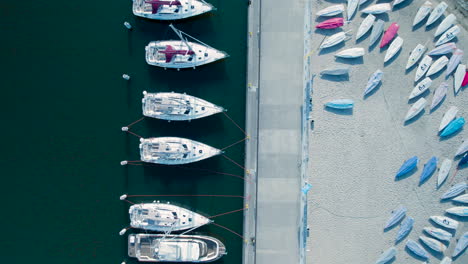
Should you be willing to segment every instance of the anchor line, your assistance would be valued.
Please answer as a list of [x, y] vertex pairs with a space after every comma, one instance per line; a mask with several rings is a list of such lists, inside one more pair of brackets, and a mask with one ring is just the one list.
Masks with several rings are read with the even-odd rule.
[[239, 209], [223, 213], [216, 215], [210, 216], [207, 218], [211, 218], [209, 219], [225, 215], [231, 214], [236, 212], [243, 211], [247, 209], [246, 207]]
[[126, 199], [123, 200], [133, 205], [136, 204]]
[[236, 165], [241, 168], [245, 171], [247, 171], [247, 169], [230, 158], [225, 155], [221, 155]]
[[236, 142], [221, 149], [222, 150], [224, 150], [231, 147], [244, 141], [248, 139], [248, 137], [245, 138]]
[[129, 128], [134, 125], [138, 123], [144, 119], [145, 119], [145, 116], [143, 116], [143, 117], [137, 120], [126, 126], [128, 128]]
[[241, 235], [234, 231], [226, 227], [213, 222], [214, 223], [210, 223], [224, 229], [236, 235], [241, 238], [245, 241], [245, 238]]
[[229, 116], [226, 112], [223, 112], [224, 115], [235, 125], [244, 133], [246, 137], [249, 137], [247, 133]]
[[165, 194], [163, 195], [127, 195], [127, 197], [161, 197], [165, 196], [170, 197], [208, 197], [216, 197], [235, 198], [245, 198], [244, 196], [236, 195], [209, 195], [211, 194], [205, 195], [196, 195], [174, 194], [176, 195], [169, 194]]
[[143, 138], [143, 137], [129, 130], [127, 131], [126, 132], [131, 134], [137, 137], [142, 138]]

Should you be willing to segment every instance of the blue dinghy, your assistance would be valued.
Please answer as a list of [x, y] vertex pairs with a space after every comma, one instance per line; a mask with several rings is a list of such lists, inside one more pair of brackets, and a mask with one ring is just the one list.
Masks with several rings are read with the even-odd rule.
[[388, 220], [383, 230], [388, 229], [398, 223], [401, 219], [405, 217], [407, 209], [403, 206], [399, 206], [398, 208], [392, 211], [392, 215], [391, 216]]
[[397, 234], [396, 239], [395, 241], [398, 242], [408, 235], [411, 231], [413, 227], [414, 222], [414, 218], [410, 217], [408, 217], [401, 223], [400, 228]]
[[468, 164], [468, 153], [466, 153], [459, 162], [457, 166], [457, 169], [461, 168], [463, 166]]
[[406, 174], [414, 169], [417, 165], [419, 161], [418, 157], [416, 156], [413, 157], [405, 161], [398, 171], [395, 178], [397, 179], [398, 178]]
[[443, 137], [449, 136], [455, 133], [461, 129], [464, 125], [465, 123], [465, 119], [462, 117], [460, 117], [450, 122], [445, 129], [441, 132], [440, 136]]
[[353, 108], [354, 104], [354, 101], [350, 99], [340, 99], [336, 100], [330, 101], [325, 104], [326, 107], [328, 107], [336, 109], [349, 109]]
[[433, 174], [437, 167], [438, 160], [434, 155], [424, 166], [422, 173], [420, 177], [420, 181], [419, 184], [421, 184], [425, 181]]

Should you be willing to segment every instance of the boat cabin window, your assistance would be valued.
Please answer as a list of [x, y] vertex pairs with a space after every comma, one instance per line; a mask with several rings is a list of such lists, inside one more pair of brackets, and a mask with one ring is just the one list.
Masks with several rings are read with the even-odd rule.
[[205, 107], [201, 107], [202, 110], [205, 110]]

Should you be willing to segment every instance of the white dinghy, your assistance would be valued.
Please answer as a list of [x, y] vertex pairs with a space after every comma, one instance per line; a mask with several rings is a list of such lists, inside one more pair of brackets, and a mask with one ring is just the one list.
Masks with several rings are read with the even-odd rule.
[[434, 92], [433, 98], [432, 101], [430, 108], [431, 111], [442, 102], [442, 101], [446, 95], [448, 90], [448, 83], [446, 82], [442, 82], [439, 86]]
[[393, 8], [397, 5], [398, 5], [406, 1], [407, 0], [394, 0], [392, 4]]
[[372, 76], [370, 77], [368, 81], [364, 92], [364, 96], [366, 95], [376, 88], [379, 83], [380, 83], [384, 73], [379, 69], [375, 72], [374, 72]]
[[347, 19], [350, 20], [352, 20], [351, 19], [355, 13], [358, 7], [359, 3], [360, 0], [347, 0]]
[[423, 110], [427, 103], [427, 102], [424, 98], [420, 98], [416, 103], [414, 103], [408, 111], [406, 115], [404, 120], [405, 122], [413, 118], [417, 115]]
[[454, 207], [447, 209], [446, 210], [447, 213], [459, 216], [464, 217], [468, 216], [468, 207], [466, 206], [456, 206], [458, 207]]
[[139, 145], [141, 160], [145, 162], [168, 165], [175, 165], [186, 164], [203, 160], [218, 155], [223, 154], [221, 150], [217, 149], [196, 141], [188, 139], [176, 137], [160, 137], [154, 138], [140, 139], [140, 145]]
[[451, 106], [446, 112], [445, 114], [444, 114], [439, 127], [439, 132], [441, 132], [456, 116], [458, 112], [458, 108], [455, 106]]
[[320, 46], [319, 49], [323, 49], [331, 47], [341, 43], [342, 42], [347, 38], [347, 32], [340, 32], [326, 38]]
[[334, 67], [325, 69], [320, 72], [321, 75], [331, 75], [335, 76], [344, 75], [348, 75], [350, 70], [350, 67], [346, 66], [336, 66]]
[[447, 249], [445, 245], [441, 242], [435, 239], [423, 236], [420, 236], [419, 239], [426, 245], [433, 250], [439, 252], [443, 252]]
[[185, 94], [175, 93], [148, 93], [144, 91], [144, 97], [142, 100], [143, 115], [154, 118], [173, 121], [186, 121], [200, 118], [223, 112], [224, 108], [221, 107], [199, 98]]
[[396, 256], [397, 251], [395, 247], [391, 247], [381, 254], [376, 262], [376, 264], [385, 264], [389, 262], [391, 260]]
[[440, 167], [439, 172], [437, 179], [437, 188], [441, 188], [439, 187], [444, 183], [448, 176], [452, 165], [453, 163], [453, 161], [449, 159], [444, 159]]
[[431, 216], [430, 219], [435, 223], [445, 228], [456, 230], [457, 229], [459, 224], [458, 221], [455, 220], [451, 218], [443, 216]]
[[456, 17], [454, 14], [450, 14], [442, 21], [436, 30], [434, 36], [435, 37], [439, 36], [441, 34], [450, 28], [456, 21]]
[[190, 262], [203, 263], [212, 262], [219, 259], [226, 254], [226, 249], [223, 243], [214, 237], [198, 235], [180, 235], [158, 234], [131, 234], [128, 238], [128, 256], [136, 258], [142, 262]]
[[435, 46], [438, 46], [448, 42], [456, 37], [460, 32], [460, 28], [456, 25], [455, 25], [442, 34], [436, 43]]
[[440, 240], [449, 242], [451, 240], [452, 236], [452, 234], [442, 229], [437, 228], [433, 227], [424, 227], [423, 229], [427, 234]]
[[324, 17], [334, 16], [343, 13], [345, 8], [344, 9], [344, 5], [340, 4], [336, 5], [333, 5], [318, 11], [316, 14], [318, 16], [326, 16]]
[[410, 94], [408, 100], [410, 100], [422, 94], [427, 90], [428, 90], [432, 83], [432, 82], [431, 78], [427, 77], [426, 78], [416, 85]]
[[456, 49], [458, 50], [455, 50], [450, 59], [447, 65], [446, 76], [447, 77], [457, 68], [461, 61], [463, 57], [464, 53], [461, 49]]
[[426, 1], [419, 9], [415, 16], [414, 20], [413, 21], [413, 27], [421, 22], [428, 16], [432, 9], [432, 4], [430, 1]]
[[369, 46], [371, 46], [379, 39], [382, 34], [384, 30], [384, 21], [380, 19], [378, 20], [377, 20], [373, 26], [370, 37], [370, 41]]
[[137, 228], [147, 230], [162, 232], [168, 232], [184, 230], [205, 225], [211, 222], [211, 220], [204, 216], [184, 208], [175, 205], [164, 203], [155, 202], [153, 203], [145, 203], [135, 204], [129, 207], [130, 225], [133, 228]]
[[370, 14], [361, 22], [361, 23], [358, 29], [356, 37], [356, 40], [360, 39], [361, 37], [369, 31], [375, 21], [376, 17], [374, 15]]
[[441, 70], [448, 64], [449, 60], [446, 56], [442, 56], [433, 63], [427, 72], [426, 76], [430, 76], [440, 71]]
[[468, 138], [466, 138], [462, 143], [457, 150], [455, 154], [455, 156], [463, 155], [464, 153], [468, 152]]
[[423, 77], [430, 67], [432, 63], [432, 59], [430, 56], [426, 55], [419, 64], [416, 72], [414, 81], [416, 82], [421, 78]]
[[426, 23], [426, 26], [428, 26], [432, 24], [440, 18], [445, 11], [448, 6], [445, 2], [441, 2], [440, 4], [436, 6], [430, 15]]
[[456, 44], [454, 42], [450, 42], [439, 46], [428, 52], [428, 56], [429, 55], [433, 56], [444, 55], [454, 52], [457, 48]]
[[346, 49], [335, 54], [335, 57], [344, 58], [356, 58], [364, 56], [365, 52], [364, 48], [349, 48], [351, 49]]
[[133, 14], [137, 16], [158, 20], [175, 20], [187, 18], [199, 15], [205, 13], [209, 12], [215, 9], [213, 6], [203, 0], [133, 0]]
[[464, 192], [468, 187], [468, 186], [466, 182], [462, 182], [453, 186], [442, 195], [441, 200], [453, 198], [459, 195]]
[[418, 256], [424, 259], [428, 259], [429, 258], [429, 254], [428, 253], [423, 247], [413, 240], [412, 239], [408, 239], [406, 243], [406, 247], [412, 252]]
[[457, 256], [462, 252], [468, 247], [468, 232], [465, 232], [459, 239], [457, 244], [453, 252], [452, 257], [456, 257]]
[[468, 194], [463, 194], [465, 195], [461, 195], [454, 198], [451, 200], [459, 203], [461, 203], [468, 204]]
[[455, 70], [454, 79], [454, 89], [456, 95], [460, 89], [466, 73], [466, 65], [462, 64], [459, 64], [456, 71]]
[[390, 59], [394, 57], [401, 48], [403, 44], [404, 40], [400, 37], [399, 36], [393, 40], [388, 49], [385, 56], [384, 61], [385, 62], [389, 61]]
[[383, 3], [379, 4], [375, 4], [364, 9], [360, 12], [367, 14], [380, 14], [385, 13], [391, 10], [391, 7], [389, 3]]
[[422, 57], [424, 53], [427, 49], [424, 45], [420, 44], [418, 44], [413, 50], [410, 55], [407, 62], [406, 69], [406, 70], [408, 69], [418, 62]]
[[[157, 66], [165, 68], [183, 69], [184, 68], [193, 68], [219, 60], [226, 58], [228, 54], [222, 51], [217, 50], [181, 31], [177, 29], [171, 24], [170, 27], [178, 36], [181, 40], [154, 41], [150, 42], [145, 48], [146, 54], [146, 60], [149, 65]], [[188, 39], [195, 41], [190, 43]]]

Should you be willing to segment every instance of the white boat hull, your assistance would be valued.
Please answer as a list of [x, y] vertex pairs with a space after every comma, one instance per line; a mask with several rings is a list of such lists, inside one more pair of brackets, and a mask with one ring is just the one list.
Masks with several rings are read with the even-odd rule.
[[460, 63], [463, 57], [464, 53], [461, 49], [456, 49], [458, 50], [455, 50], [450, 59], [447, 65], [446, 76], [446, 77], [450, 75], [457, 67]]
[[432, 80], [428, 77], [426, 77], [426, 78], [416, 85], [409, 96], [408, 100], [415, 98], [423, 93], [427, 90], [428, 90], [432, 83]]
[[415, 16], [415, 17], [413, 21], [413, 27], [421, 22], [428, 16], [432, 9], [432, 4], [430, 1], [426, 1], [419, 9]]
[[446, 82], [442, 82], [439, 87], [435, 90], [432, 102], [430, 108], [430, 110], [432, 110], [442, 102], [446, 95], [448, 90], [448, 83]]
[[446, 56], [442, 56], [442, 57], [438, 59], [433, 63], [429, 69], [426, 74], [426, 76], [430, 76], [440, 71], [448, 64], [449, 60]]
[[440, 167], [438, 176], [437, 181], [437, 188], [438, 188], [444, 183], [448, 176], [452, 165], [453, 163], [453, 161], [449, 159], [444, 159]]
[[150, 19], [161, 20], [174, 20], [183, 19], [203, 14], [214, 10], [214, 7], [210, 4], [195, 0], [189, 2], [183, 1], [179, 1], [182, 6], [170, 5], [161, 5], [157, 11], [158, 12], [154, 12], [150, 3], [146, 3], [145, 4], [146, 0], [133, 0], [133, 14], [137, 16], [146, 18]]
[[424, 227], [423, 229], [425, 232], [431, 236], [443, 241], [450, 241], [452, 237], [452, 234], [442, 229], [437, 228], [433, 227]]
[[440, 36], [440, 37], [436, 43], [435, 46], [439, 46], [448, 42], [456, 37], [460, 32], [460, 28], [456, 25], [452, 27]]
[[370, 42], [369, 46], [371, 46], [379, 39], [383, 32], [384, 28], [384, 21], [380, 19], [378, 20], [377, 20], [373, 26], [370, 37]]
[[426, 245], [433, 250], [439, 252], [443, 252], [447, 249], [445, 245], [441, 242], [435, 239], [423, 236], [419, 236], [420, 240]]
[[428, 55], [434, 56], [443, 55], [451, 53], [457, 49], [457, 47], [455, 43], [453, 42], [448, 42], [450, 43], [446, 43], [435, 48], [429, 52], [428, 51]]
[[454, 220], [451, 218], [443, 216], [431, 216], [430, 219], [439, 225], [446, 228], [455, 230], [457, 229], [459, 224], [458, 221]]
[[442, 21], [436, 30], [434, 37], [436, 37], [438, 36], [450, 28], [456, 21], [456, 17], [454, 14], [450, 14]]
[[391, 10], [391, 7], [389, 3], [384, 3], [380, 4], [377, 4], [370, 6], [366, 8], [361, 11], [362, 13], [371, 14], [380, 14], [385, 13]]
[[388, 49], [385, 56], [384, 61], [385, 62], [389, 61], [390, 59], [394, 57], [401, 48], [403, 44], [404, 40], [400, 37], [398, 37], [393, 40]]
[[338, 52], [339, 53], [335, 54], [335, 57], [344, 58], [356, 58], [364, 56], [365, 52], [364, 48], [351, 48]]
[[344, 32], [340, 32], [326, 38], [322, 44], [320, 45], [320, 49], [323, 49], [331, 47], [336, 45], [342, 42], [346, 39], [346, 33]]
[[443, 130], [456, 116], [456, 115], [458, 112], [458, 108], [455, 106], [451, 106], [443, 116], [443, 117], [440, 124], [439, 128], [439, 132]]
[[463, 194], [465, 195], [461, 195], [454, 198], [451, 200], [459, 203], [461, 203], [468, 204], [468, 194]]
[[357, 40], [360, 38], [369, 31], [375, 21], [376, 17], [374, 15], [370, 14], [361, 22], [357, 32], [356, 39]]
[[427, 102], [424, 98], [420, 98], [416, 103], [412, 105], [412, 106], [407, 113], [404, 121], [407, 121], [413, 118], [417, 115], [423, 110], [427, 103]]
[[421, 58], [424, 53], [427, 49], [424, 45], [420, 44], [418, 44], [413, 50], [410, 55], [407, 62], [406, 69], [408, 69], [418, 62]]
[[464, 153], [468, 152], [468, 139], [467, 137], [459, 147], [456, 152], [455, 156], [463, 155]]
[[340, 4], [336, 5], [333, 5], [326, 8], [318, 11], [316, 14], [318, 16], [326, 16], [324, 17], [334, 16], [343, 13], [345, 8], [344, 9], [344, 5]]
[[459, 216], [464, 217], [468, 216], [468, 207], [466, 206], [459, 206], [457, 207], [453, 207], [446, 210], [447, 213]]
[[432, 59], [430, 56], [426, 55], [419, 64], [415, 74], [415, 78], [414, 80], [415, 82], [419, 80], [419, 79], [423, 77], [430, 67], [432, 63]]
[[445, 11], [448, 6], [445, 2], [441, 2], [440, 4], [436, 6], [430, 15], [426, 23], [426, 26], [428, 26], [432, 24], [440, 18]]
[[461, 88], [462, 83], [465, 75], [466, 73], [466, 65], [462, 64], [459, 64], [456, 71], [454, 75], [454, 88], [455, 94], [457, 94]]

